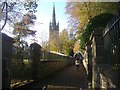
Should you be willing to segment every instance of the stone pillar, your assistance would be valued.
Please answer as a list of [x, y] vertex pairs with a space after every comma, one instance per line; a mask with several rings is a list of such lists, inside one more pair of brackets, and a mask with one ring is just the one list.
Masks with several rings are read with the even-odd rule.
[[98, 28], [96, 28], [93, 33], [93, 35], [91, 39], [92, 43], [92, 88], [100, 88], [100, 87], [99, 83], [100, 84], [99, 80], [100, 82], [99, 77], [99, 70], [97, 69], [100, 69], [96, 66], [99, 64], [102, 64], [104, 59], [103, 58], [103, 52], [104, 54], [103, 50], [103, 46], [102, 33], [104, 29], [105, 28], [100, 27]]
[[2, 89], [2, 33], [0, 31], [0, 90]]
[[3, 41], [1, 41], [0, 42], [2, 42], [2, 89], [9, 88], [10, 88], [10, 72], [11, 66], [12, 54], [13, 40], [13, 39], [5, 34], [1, 34], [0, 35], [2, 35], [2, 39], [0, 39], [1, 40]]
[[102, 37], [103, 33], [102, 35], [104, 28], [100, 27], [96, 29], [95, 29], [93, 33], [92, 44], [92, 51], [93, 57], [96, 63], [98, 64], [102, 64], [103, 62], [103, 42]]
[[32, 79], [36, 80], [38, 77], [38, 66], [40, 62], [40, 59], [41, 47], [40, 45], [36, 43], [32, 43], [30, 46], [30, 54], [32, 62]]
[[86, 46], [87, 55], [88, 61], [88, 78], [90, 86], [91, 88], [92, 84], [92, 53], [91, 46], [91, 42], [88, 42]]

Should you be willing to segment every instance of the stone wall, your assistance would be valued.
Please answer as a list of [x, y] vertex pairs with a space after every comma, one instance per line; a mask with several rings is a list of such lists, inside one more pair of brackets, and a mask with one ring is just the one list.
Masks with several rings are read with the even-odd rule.
[[118, 74], [119, 76], [118, 72], [112, 69], [111, 66], [110, 66], [106, 64], [101, 64], [103, 65], [98, 65], [99, 70], [100, 74], [99, 72], [100, 77], [99, 75], [100, 79], [100, 87], [103, 88], [107, 89], [110, 88], [118, 88], [118, 80], [119, 82], [118, 78]]
[[116, 88], [118, 88], [118, 72], [113, 70], [112, 70], [110, 66], [106, 64], [98, 64], [100, 65], [96, 65], [94, 68], [94, 74], [93, 72], [94, 77], [94, 80], [92, 86], [93, 84], [92, 88], [102, 88], [106, 89], [111, 88], [111, 89]]
[[[56, 71], [65, 67], [71, 64], [74, 64], [74, 61], [69, 58], [71, 57], [55, 54], [54, 53], [48, 53], [47, 55], [47, 61], [43, 61], [43, 59], [41, 57], [41, 49], [40, 45], [39, 45], [36, 43], [32, 44], [31, 51], [31, 56], [29, 60], [31, 60], [25, 64], [24, 63], [20, 63], [19, 60], [14, 60], [16, 61], [11, 63], [11, 62], [13, 58], [12, 57], [13, 40], [14, 39], [10, 37], [5, 34], [1, 33], [0, 34], [0, 50], [2, 51], [1, 54], [2, 54], [0, 60], [0, 61], [2, 64], [0, 65], [1, 69], [1, 74], [2, 74], [0, 78], [1, 79], [2, 79], [0, 84], [0, 88], [4, 89], [7, 88], [12, 88], [10, 87], [11, 83], [11, 80], [21, 80], [19, 81], [29, 80], [33, 79], [33, 80], [46, 78], [48, 76]], [[50, 55], [51, 58], [48, 57], [49, 55], [50, 54]]]
[[[21, 82], [24, 82], [26, 80], [28, 81], [33, 80], [33, 81], [45, 79], [45, 78], [54, 73], [58, 70], [59, 70], [69, 65], [74, 64], [74, 60], [71, 58], [62, 54], [53, 52], [46, 52], [42, 51], [40, 45], [36, 43], [32, 43], [34, 44], [31, 44], [30, 49], [31, 47], [30, 52], [30, 58], [29, 58], [27, 63], [24, 63], [24, 66], [23, 63], [17, 62], [18, 61], [20, 60], [17, 60], [11, 64], [12, 66], [11, 74], [12, 78], [10, 79], [14, 80], [17, 80]], [[14, 82], [10, 85], [12, 85], [12, 89], [13, 88], [21, 86], [19, 84], [17, 85], [13, 84], [15, 83], [18, 81]]]
[[0, 90], [2, 89], [2, 33], [0, 33]]
[[1, 40], [0, 42], [2, 42], [2, 87], [3, 89], [6, 88], [10, 88], [10, 73], [11, 65], [12, 55], [12, 51], [13, 39], [5, 34], [2, 34], [2, 41]]
[[[71, 64], [72, 60], [68, 60], [71, 59], [67, 56], [60, 55], [57, 53], [49, 52], [45, 51], [47, 52], [43, 52], [41, 49], [41, 46], [39, 44], [35, 43], [34, 43], [30, 45], [31, 49], [31, 53], [32, 65], [32, 73], [34, 77], [33, 79], [40, 79], [46, 77], [52, 73], [70, 64]], [[43, 56], [44, 53], [44, 58]]]
[[[73, 64], [74, 64], [74, 60], [70, 59], [66, 59], [65, 61], [65, 58], [63, 62], [63, 60], [57, 60], [56, 62], [56, 58], [54, 61], [40, 61], [37, 66], [37, 68], [34, 72], [37, 74], [33, 77], [32, 65], [28, 64], [25, 65], [24, 69], [20, 68], [21, 66], [21, 64], [20, 63], [16, 64], [15, 63], [13, 64], [12, 65], [13, 68], [11, 73], [13, 74], [11, 75], [12, 77], [11, 79], [15, 80], [19, 80], [21, 83], [27, 80], [28, 82], [32, 80], [34, 81], [35, 80], [43, 80], [49, 76], [50, 75], [61, 69], [65, 68], [65, 67], [70, 65]], [[17, 83], [17, 81], [13, 83], [14, 85], [10, 86], [13, 88], [21, 86], [22, 85], [16, 84], [14, 83]], [[37, 69], [37, 73], [36, 71]]]
[[92, 88], [96, 88], [98, 89], [103, 88], [107, 89], [108, 88], [117, 88], [118, 82], [118, 73], [115, 71], [113, 71], [110, 65], [105, 64], [104, 54], [103, 47], [102, 32], [104, 29], [105, 28], [100, 27], [96, 29], [95, 29], [92, 36], [91, 40], [92, 42], [91, 41], [92, 51], [92, 56], [91, 54], [92, 58], [92, 78], [91, 76], [92, 80]]
[[38, 75], [38, 78], [41, 79], [42, 79], [50, 75], [58, 70], [59, 70], [69, 65], [74, 64], [74, 61], [69, 59], [70, 60], [62, 61], [64, 60], [52, 61], [42, 61], [38, 67], [39, 67], [38, 73], [39, 71]]

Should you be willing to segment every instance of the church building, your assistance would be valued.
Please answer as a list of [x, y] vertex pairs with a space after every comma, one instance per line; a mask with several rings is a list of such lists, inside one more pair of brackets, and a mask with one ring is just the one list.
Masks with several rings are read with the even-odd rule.
[[52, 23], [50, 20], [49, 29], [49, 40], [50, 40], [54, 37], [60, 36], [59, 35], [59, 23], [60, 22], [56, 23], [56, 18], [55, 9], [55, 5], [53, 3], [53, 8], [52, 19]]

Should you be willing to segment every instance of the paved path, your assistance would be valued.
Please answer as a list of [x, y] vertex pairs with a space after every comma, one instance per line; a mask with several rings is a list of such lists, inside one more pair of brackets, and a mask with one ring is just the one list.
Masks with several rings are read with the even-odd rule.
[[75, 90], [78, 88], [79, 88], [78, 90], [80, 90], [80, 88], [88, 88], [87, 87], [87, 73], [83, 65], [81, 63], [79, 70], [77, 70], [75, 65], [70, 66], [64, 69], [58, 71], [54, 74], [53, 74], [46, 79], [43, 84], [39, 83], [36, 84], [36, 86], [35, 84], [33, 88], [46, 88], [42, 90], [53, 90], [53, 88], [57, 88], [56, 90], [58, 90], [58, 88], [63, 88], [61, 89], [64, 90], [64, 89], [66, 90], [65, 88], [75, 88]]

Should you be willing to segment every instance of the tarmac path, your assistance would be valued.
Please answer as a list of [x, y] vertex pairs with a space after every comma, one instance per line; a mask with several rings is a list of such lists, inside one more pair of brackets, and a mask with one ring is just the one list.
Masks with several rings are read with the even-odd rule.
[[65, 89], [69, 90], [69, 89], [73, 90], [73, 89], [75, 90], [86, 89], [88, 88], [87, 73], [85, 68], [83, 64], [80, 64], [80, 66], [78, 70], [77, 69], [75, 65], [72, 65], [63, 69], [60, 70], [50, 76], [45, 80], [44, 79], [44, 83], [42, 83], [42, 84], [38, 82], [38, 83], [33, 86], [33, 88], [42, 88], [42, 90], [67, 90]]

